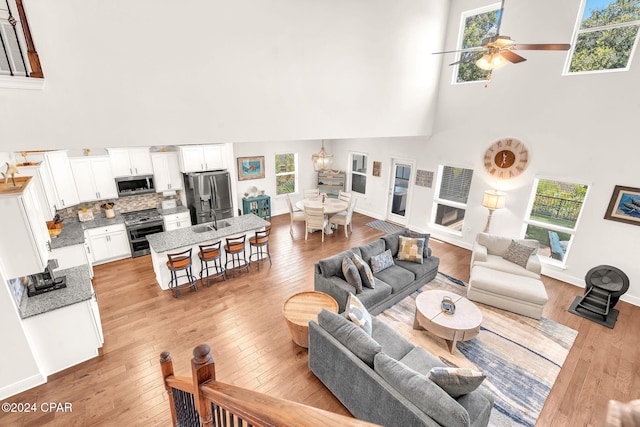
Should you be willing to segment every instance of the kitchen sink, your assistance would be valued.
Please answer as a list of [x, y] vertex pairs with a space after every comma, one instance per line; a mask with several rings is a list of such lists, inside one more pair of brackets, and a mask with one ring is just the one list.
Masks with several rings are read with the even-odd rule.
[[206, 223], [198, 225], [191, 227], [191, 230], [196, 233], [202, 233], [221, 229], [222, 228], [228, 227], [232, 224], [226, 221], [218, 221], [217, 224], [217, 228], [216, 228], [214, 223]]

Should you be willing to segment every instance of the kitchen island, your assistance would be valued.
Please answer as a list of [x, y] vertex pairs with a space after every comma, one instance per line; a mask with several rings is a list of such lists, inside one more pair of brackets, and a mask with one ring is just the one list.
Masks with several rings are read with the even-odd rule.
[[[192, 248], [192, 259], [194, 276], [198, 277], [199, 271], [197, 254], [199, 250], [198, 245], [208, 243], [214, 243], [222, 239], [224, 247], [224, 238], [235, 237], [247, 234], [247, 243], [253, 232], [263, 229], [269, 222], [253, 214], [249, 214], [217, 221], [220, 228], [216, 230], [206, 228], [211, 223], [203, 224], [154, 234], [146, 236], [150, 246], [153, 266], [158, 284], [164, 290], [169, 289], [170, 273], [166, 265], [168, 253], [178, 253]], [[179, 277], [179, 284], [186, 283], [187, 278]], [[247, 259], [249, 252], [247, 247]]]
[[54, 272], [56, 277], [66, 276], [66, 288], [55, 290], [38, 295], [28, 296], [24, 292], [19, 308], [19, 312], [23, 322], [24, 329], [30, 340], [32, 350], [41, 374], [45, 377], [97, 356], [104, 342], [99, 310], [91, 281], [89, 268], [86, 264]]

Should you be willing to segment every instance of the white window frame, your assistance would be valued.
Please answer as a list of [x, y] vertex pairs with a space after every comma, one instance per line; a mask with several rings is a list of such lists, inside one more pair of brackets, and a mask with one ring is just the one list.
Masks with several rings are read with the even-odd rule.
[[[349, 163], [348, 186], [346, 191], [350, 192], [361, 197], [366, 196], [367, 176], [369, 169], [369, 154], [362, 152], [349, 152]], [[352, 175], [359, 175], [364, 177], [365, 181], [365, 193], [361, 193], [352, 189]], [[359, 172], [353, 170], [353, 157], [357, 155], [365, 156], [366, 160], [365, 159], [366, 167], [366, 172]]]
[[[294, 156], [294, 172], [281, 172], [275, 171], [275, 190], [277, 198], [284, 197], [295, 194], [299, 193], [299, 185], [298, 162], [298, 152], [283, 152], [279, 153], [274, 153], [274, 169], [276, 166], [276, 160], [277, 156], [293, 154]], [[290, 193], [281, 194], [277, 194], [278, 185], [277, 181], [279, 177], [286, 175], [294, 175], [294, 191]]]
[[[501, 3], [495, 3], [468, 11], [462, 12], [459, 27], [456, 49], [463, 49], [462, 46], [467, 18], [500, 9]], [[459, 64], [453, 65], [453, 71], [451, 83], [457, 85], [471, 84], [489, 81], [487, 80], [479, 80], [458, 82], [457, 79], [459, 71]], [[456, 62], [461, 59], [462, 53], [459, 52], [455, 54], [455, 59], [451, 62]]]
[[570, 71], [570, 67], [577, 43], [578, 38], [581, 34], [610, 29], [632, 26], [640, 26], [640, 20], [633, 21], [583, 29], [580, 28], [582, 24], [583, 17], [586, 6], [587, 0], [581, 0], [581, 3], [574, 31], [570, 52], [567, 57], [564, 69], [564, 75], [570, 76], [614, 72], [623, 72], [628, 71], [633, 60], [640, 36], [640, 28], [639, 28], [632, 48], [629, 57], [626, 67], [620, 68], [572, 72]]
[[[543, 176], [537, 176], [534, 179], [524, 220], [521, 235], [523, 239], [525, 237], [528, 224], [553, 231], [569, 234], [572, 236], [568, 244], [562, 261], [556, 260], [550, 257], [539, 256], [542, 263], [554, 266], [562, 269], [566, 268], [566, 265], [569, 253], [570, 253], [574, 238], [577, 233], [584, 210], [592, 185], [591, 183], [563, 178]], [[573, 229], [548, 223], [530, 219], [533, 206], [538, 185], [540, 180], [552, 181], [586, 186], [587, 188], [580, 212], [576, 220], [575, 226]]]
[[[473, 175], [475, 171], [472, 167], [468, 166], [455, 165], [451, 164], [440, 164], [438, 167], [438, 175], [436, 181], [436, 191], [434, 196], [431, 219], [431, 227], [456, 236], [462, 236], [462, 231], [458, 231], [449, 227], [442, 225], [436, 223], [436, 220], [438, 205], [442, 205], [465, 210], [465, 217], [468, 209], [468, 203], [463, 203], [440, 198], [440, 194], [443, 176], [445, 167], [455, 168], [471, 170], [472, 174], [469, 192], [471, 192], [471, 185], [473, 181]], [[467, 195], [468, 200], [469, 195]]]

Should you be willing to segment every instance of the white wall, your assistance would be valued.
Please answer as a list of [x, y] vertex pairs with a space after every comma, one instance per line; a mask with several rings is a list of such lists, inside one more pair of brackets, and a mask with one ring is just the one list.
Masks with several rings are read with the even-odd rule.
[[1, 89], [0, 115], [3, 119], [0, 135], [4, 150], [96, 147], [316, 139], [336, 137], [430, 134], [434, 117], [439, 58], [424, 54], [441, 48], [448, 1], [323, 0], [221, 1], [188, 0], [180, 3], [153, 0], [131, 1], [62, 0], [54, 2], [34, 1], [25, 5], [46, 79], [44, 91]]
[[[615, 185], [639, 187], [638, 163], [640, 148], [636, 123], [640, 112], [640, 60], [637, 53], [630, 71], [576, 76], [562, 76], [566, 52], [520, 52], [528, 61], [515, 65], [508, 65], [496, 72], [488, 88], [482, 83], [451, 85], [452, 67], [447, 66], [451, 57], [444, 57], [435, 131], [431, 138], [398, 138], [349, 141], [338, 153], [343, 156], [350, 150], [369, 152], [370, 160], [383, 160], [383, 176], [388, 176], [389, 156], [410, 154], [416, 158], [418, 168], [434, 171], [442, 164], [472, 168], [474, 172], [462, 236], [445, 235], [433, 229], [434, 234], [460, 246], [470, 247], [477, 233], [484, 228], [488, 211], [481, 206], [482, 192], [487, 189], [496, 188], [507, 191], [507, 207], [494, 213], [491, 232], [520, 237], [534, 178], [541, 177], [581, 182], [591, 185], [576, 235], [564, 269], [545, 267], [544, 273], [584, 287], [584, 276], [590, 268], [603, 264], [613, 265], [623, 270], [630, 277], [631, 287], [624, 299], [640, 306], [640, 269], [635, 248], [640, 240], [640, 227], [603, 219]], [[502, 33], [526, 43], [570, 42], [580, 0], [573, 0], [561, 3], [545, 0], [540, 2], [507, 2]], [[506, 136], [518, 137], [528, 146], [531, 162], [523, 174], [511, 180], [498, 180], [485, 173], [482, 160], [485, 150], [497, 139]], [[434, 189], [415, 187], [409, 224], [415, 229], [429, 230]], [[455, 49], [461, 12], [483, 6], [476, 1], [458, 0], [452, 2], [445, 49]], [[366, 202], [358, 205], [377, 217], [384, 217], [386, 210], [385, 197], [368, 195]], [[388, 179], [369, 178], [388, 186]]]
[[[254, 186], [259, 190], [265, 190], [265, 194], [271, 196], [271, 203], [272, 215], [277, 215], [289, 212], [285, 196], [276, 196], [275, 165], [275, 155], [285, 153], [298, 153], [298, 184], [299, 194], [290, 194], [293, 200], [302, 197], [301, 193], [306, 189], [317, 187], [317, 175], [314, 171], [311, 159], [313, 154], [319, 152], [321, 148], [321, 141], [317, 140], [309, 141], [277, 141], [253, 143], [234, 143], [234, 157], [246, 157], [265, 156], [265, 178], [237, 181], [236, 202], [241, 210], [243, 193]], [[329, 143], [325, 142], [325, 150], [330, 151]], [[235, 175], [237, 180], [237, 169]]]
[[[45, 382], [45, 378], [40, 373], [25, 333], [15, 304], [7, 286], [5, 278], [0, 261], [0, 341], [3, 349], [0, 353], [0, 401], [8, 397]], [[51, 351], [58, 351], [61, 349], [51, 349]]]

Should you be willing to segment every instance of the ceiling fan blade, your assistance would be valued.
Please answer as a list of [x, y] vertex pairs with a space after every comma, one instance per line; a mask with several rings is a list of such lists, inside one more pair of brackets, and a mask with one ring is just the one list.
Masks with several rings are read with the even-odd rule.
[[552, 50], [565, 51], [570, 49], [571, 45], [569, 44], [517, 44], [513, 46], [513, 49], [518, 50]]
[[431, 54], [444, 54], [448, 53], [467, 52], [471, 52], [483, 49], [485, 48], [482, 46], [476, 46], [478, 47], [473, 47], [464, 49], [456, 50], [442, 51], [438, 52], [434, 52]]
[[449, 66], [475, 61], [484, 55], [484, 52], [477, 52], [472, 55], [465, 57], [467, 58], [459, 59], [461, 60], [449, 64]]
[[512, 63], [516, 64], [527, 60], [523, 57], [509, 50], [505, 50], [500, 52], [500, 55]]

